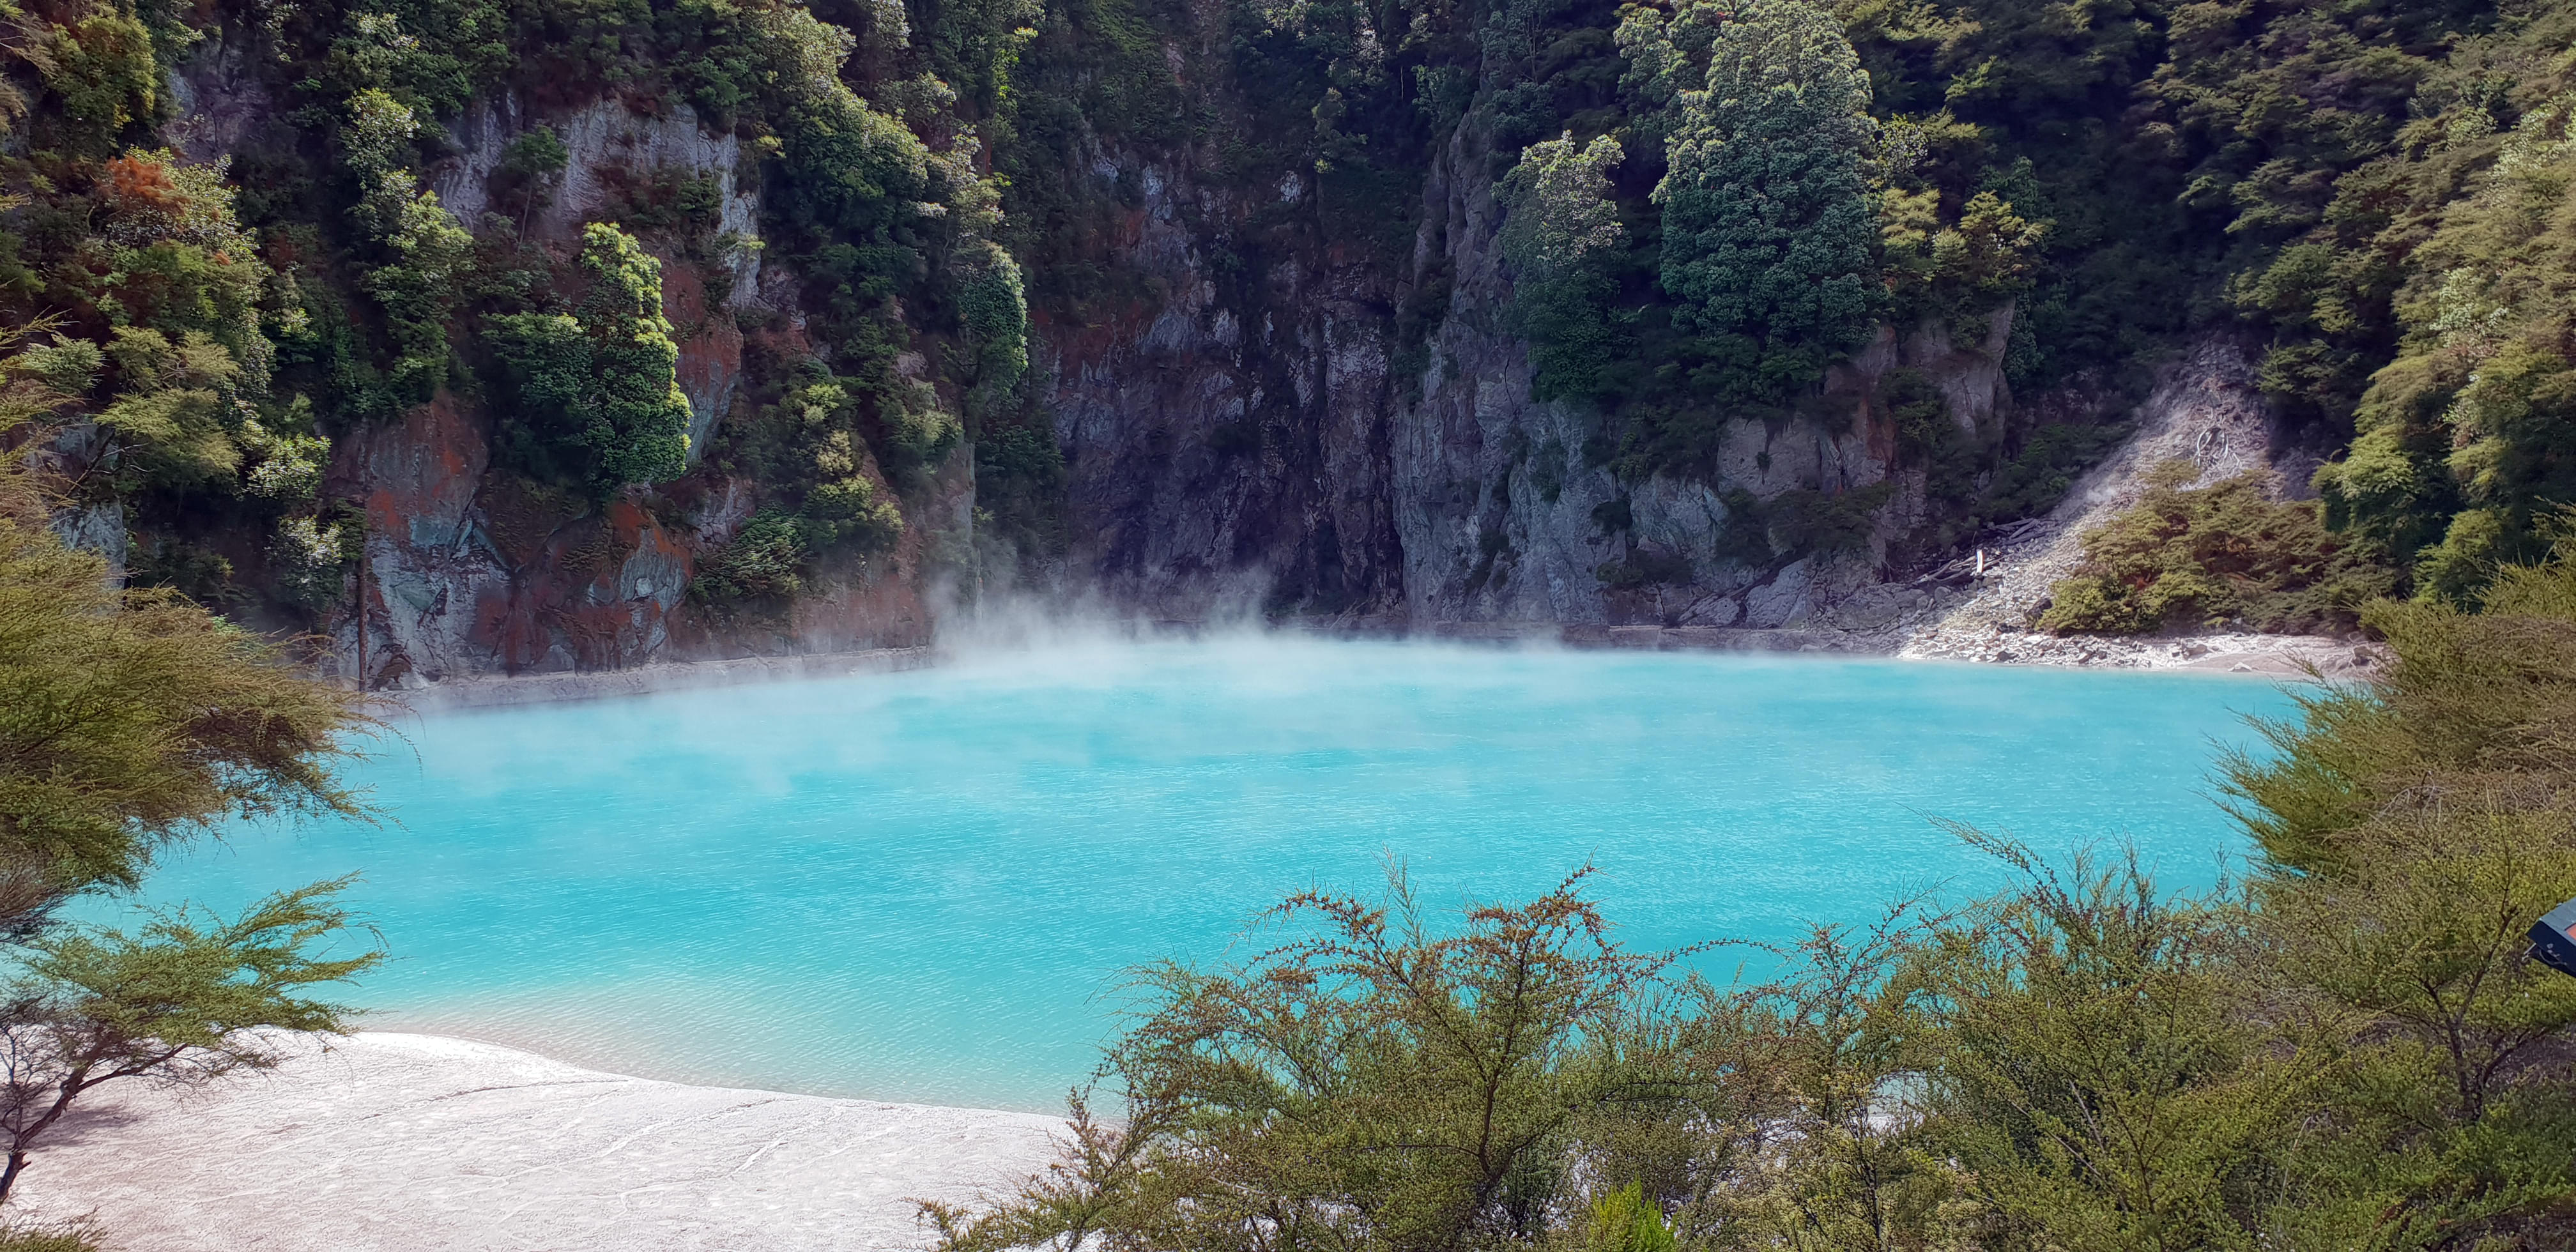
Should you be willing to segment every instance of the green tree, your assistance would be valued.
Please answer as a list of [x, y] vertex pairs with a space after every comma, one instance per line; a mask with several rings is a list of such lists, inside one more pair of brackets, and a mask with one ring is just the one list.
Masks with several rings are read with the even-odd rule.
[[447, 323], [458, 300], [458, 281], [469, 265], [474, 241], [430, 191], [417, 189], [415, 173], [406, 166], [420, 124], [410, 108], [381, 89], [370, 88], [352, 95], [339, 136], [345, 161], [357, 178], [361, 196], [352, 213], [385, 250], [381, 261], [359, 283], [382, 306], [397, 358], [389, 372], [393, 404], [426, 403], [448, 379], [450, 361]]
[[[191, 1085], [282, 1060], [287, 1041], [273, 1031], [343, 1031], [351, 1011], [311, 995], [312, 988], [354, 978], [383, 959], [375, 945], [344, 948], [353, 917], [335, 901], [347, 878], [280, 893], [227, 920], [184, 907], [152, 915], [138, 932], [54, 922], [52, 911], [75, 894], [135, 888], [155, 853], [230, 821], [325, 815], [367, 819], [373, 812], [333, 774], [353, 753], [344, 736], [369, 726], [362, 697], [295, 669], [280, 648], [221, 621], [169, 590], [116, 591], [98, 557], [68, 550], [43, 527], [39, 509], [0, 508], [0, 940], [13, 946], [16, 972], [0, 1005], [0, 1129], [9, 1139], [1, 1202], [42, 1139], [89, 1089], [114, 1081]], [[42, 496], [14, 457], [0, 462], [0, 506]], [[83, 1246], [81, 1234], [0, 1233], [27, 1246]], [[80, 376], [96, 366], [91, 360], [41, 362], [26, 374]], [[23, 376], [9, 388], [15, 410], [28, 409]], [[9, 359], [11, 375], [25, 370], [26, 352]]]
[[2576, 499], [2576, 355], [2567, 347], [2576, 316], [2569, 278], [2576, 273], [2576, 197], [2568, 191], [2576, 172], [2576, 101], [2561, 99], [2527, 113], [2497, 147], [2493, 163], [2469, 194], [2445, 209], [2440, 228], [2414, 252], [2412, 278], [2398, 296], [2398, 311], [2411, 332], [2397, 360], [2382, 370], [2360, 402], [2360, 436], [2350, 457], [2321, 471], [2317, 482], [2340, 521], [2369, 533], [2413, 539], [2439, 531], [2440, 539], [2419, 554], [2416, 576], [2423, 593], [2457, 599], [2476, 595], [2500, 565], [2533, 559], [2546, 544], [2541, 528], [2553, 509]]
[[149, 30], [129, 12], [108, 4], [84, 3], [65, 6], [49, 15], [55, 20], [27, 19], [13, 6], [9, 15], [18, 20], [15, 52], [34, 66], [45, 85], [57, 99], [66, 123], [65, 146], [77, 152], [97, 153], [107, 149], [129, 124], [153, 116], [163, 80]]
[[1024, 282], [1020, 267], [1007, 251], [988, 242], [967, 250], [972, 260], [964, 263], [959, 292], [961, 318], [969, 344], [976, 350], [977, 366], [967, 411], [978, 417], [1000, 411], [1013, 394], [1028, 365], [1028, 320]]
[[685, 471], [691, 412], [676, 382], [678, 351], [671, 324], [662, 312], [661, 262], [644, 251], [634, 238], [612, 225], [594, 222], [585, 228], [581, 262], [592, 283], [581, 309], [594, 354], [595, 386], [581, 438], [598, 459], [600, 483], [616, 485], [667, 481]]
[[[1623, 49], [1672, 91], [1664, 177], [1653, 196], [1663, 209], [1661, 286], [1679, 302], [1676, 324], [1714, 336], [1744, 340], [1762, 349], [1755, 373], [1774, 395], [1813, 382], [1827, 362], [1867, 340], [1879, 302], [1873, 251], [1878, 230], [1860, 165], [1871, 135], [1870, 82], [1840, 25], [1827, 10], [1797, 0], [1754, 0], [1721, 18], [1694, 18], [1693, 5], [1661, 24], [1642, 11], [1620, 30]], [[1703, 68], [1695, 68], [1688, 35], [1712, 25]]]
[[2081, 855], [2063, 870], [2048, 866], [2020, 844], [1964, 831], [1965, 838], [2018, 871], [2021, 886], [1938, 928], [1905, 977], [1932, 1025], [1924, 1084], [1935, 1137], [1967, 1175], [1969, 1192], [2032, 1245], [2081, 1252], [2180, 1252], [2258, 1246], [2256, 1221], [2283, 1149], [2334, 1059], [2332, 1048], [2308, 1047], [2295, 1031], [2269, 1035], [2236, 1001], [2246, 990], [2235, 972], [2242, 915], [2226, 898], [2173, 898], [2157, 890], [2134, 851], [2107, 866]]
[[501, 314], [487, 319], [488, 333], [507, 375], [515, 410], [513, 444], [522, 465], [543, 475], [576, 479], [601, 496], [627, 485], [666, 482], [686, 471], [691, 410], [676, 381], [678, 348], [661, 306], [661, 264], [630, 235], [611, 223], [588, 224], [580, 261], [589, 283], [575, 315], [559, 313]]
[[287, 669], [282, 652], [166, 590], [120, 592], [109, 588], [97, 557], [67, 550], [45, 531], [0, 519], [0, 931], [27, 934], [63, 898], [94, 887], [134, 887], [155, 850], [232, 820], [366, 813], [361, 799], [334, 779], [333, 769], [352, 754], [342, 735], [364, 722], [357, 697]]
[[83, 1094], [108, 1083], [139, 1080], [166, 1087], [203, 1085], [240, 1070], [271, 1068], [293, 1053], [287, 1032], [343, 1033], [355, 1013], [347, 1006], [312, 997], [313, 989], [348, 982], [383, 961], [377, 947], [335, 957], [319, 952], [344, 936], [355, 920], [333, 897], [353, 880], [344, 878], [272, 895], [229, 920], [185, 908], [156, 915], [136, 934], [90, 926], [60, 928], [34, 939], [0, 1018], [0, 1133], [8, 1136], [7, 1164], [0, 1168], [0, 1203], [6, 1199], [38, 1143]]
[[1592, 1202], [1582, 1247], [1585, 1252], [1674, 1252], [1677, 1245], [1675, 1235], [1653, 1203], [1645, 1198], [1640, 1183], [1630, 1182], [1626, 1187], [1601, 1195]]
[[2276, 751], [2229, 758], [2226, 774], [2234, 806], [2270, 864], [2256, 884], [2263, 958], [2257, 972], [2279, 1016], [2339, 1021], [2351, 1042], [2347, 1076], [2313, 1121], [2319, 1142], [2296, 1163], [2300, 1184], [2278, 1220], [2314, 1246], [2541, 1247], [2563, 1244], [2576, 1176], [2563, 1146], [2576, 1136], [2576, 1108], [2559, 1054], [2576, 1025], [2576, 983], [2530, 960], [2525, 935], [2541, 913], [2576, 894], [2576, 771], [2566, 746], [2576, 721], [2576, 565], [2563, 552], [2542, 563], [2501, 569], [2480, 615], [2436, 603], [2377, 603], [2362, 616], [2394, 656], [2376, 684], [2303, 693], [2299, 717], [2262, 726]]
[[1598, 392], [1614, 336], [1607, 304], [1617, 288], [1601, 262], [1625, 239], [1608, 175], [1625, 157], [1618, 140], [1605, 134], [1579, 146], [1569, 131], [1557, 139], [1530, 145], [1496, 191], [1510, 211], [1498, 241], [1514, 273], [1509, 323], [1532, 343], [1535, 391], [1541, 398]]

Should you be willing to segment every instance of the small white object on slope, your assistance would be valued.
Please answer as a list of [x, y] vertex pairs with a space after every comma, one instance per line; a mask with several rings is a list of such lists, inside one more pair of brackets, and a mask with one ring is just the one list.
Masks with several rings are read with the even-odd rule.
[[1062, 1120], [1034, 1114], [896, 1104], [678, 1084], [599, 1073], [507, 1047], [435, 1036], [367, 1031], [295, 1057], [272, 1073], [240, 1075], [183, 1097], [154, 1089], [100, 1090], [41, 1142], [8, 1207], [15, 1221], [93, 1215], [114, 1252], [480, 1252], [487, 1249], [623, 1252], [923, 1248], [932, 1236], [915, 1218], [915, 1197], [965, 1203], [1012, 1186], [1050, 1161]]

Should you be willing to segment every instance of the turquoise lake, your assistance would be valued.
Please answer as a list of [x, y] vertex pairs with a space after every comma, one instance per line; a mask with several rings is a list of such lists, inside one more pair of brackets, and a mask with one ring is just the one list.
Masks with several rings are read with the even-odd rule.
[[1865, 921], [1891, 896], [1941, 883], [1962, 896], [2002, 878], [1935, 825], [1939, 817], [2012, 833], [2044, 849], [2133, 838], [2173, 887], [2207, 886], [2243, 842], [2212, 800], [2214, 744], [2251, 741], [2241, 717], [2290, 707], [2277, 685], [2245, 678], [1710, 655], [1540, 651], [1249, 638], [1046, 648], [914, 672], [405, 719], [359, 775], [394, 823], [245, 831], [169, 858], [149, 894], [234, 907], [263, 891], [355, 870], [367, 876], [354, 893], [398, 958], [352, 994], [378, 1028], [457, 1032], [648, 1076], [927, 1102], [1052, 1110], [1091, 1066], [1122, 1005], [1122, 970], [1162, 955], [1218, 963], [1264, 943], [1236, 938], [1255, 910], [1307, 885], [1376, 892], [1382, 855], [1405, 861], [1430, 905], [1528, 896], [1592, 861], [1596, 895], [1631, 947], [1666, 948], [1718, 937], [1788, 938], [1810, 920]]

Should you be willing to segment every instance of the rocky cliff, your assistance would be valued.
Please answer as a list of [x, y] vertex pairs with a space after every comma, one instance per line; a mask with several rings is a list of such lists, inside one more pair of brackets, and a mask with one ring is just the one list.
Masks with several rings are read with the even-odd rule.
[[[449, 394], [340, 443], [328, 485], [365, 504], [365, 554], [355, 592], [364, 602], [364, 642], [355, 611], [336, 616], [335, 652], [373, 685], [399, 686], [472, 675], [610, 669], [663, 661], [918, 646], [932, 637], [930, 552], [961, 541], [972, 526], [972, 457], [954, 452], [906, 501], [908, 528], [890, 553], [817, 581], [780, 612], [748, 618], [715, 612], [687, 594], [702, 562], [736, 536], [764, 494], [755, 480], [702, 464], [655, 494], [631, 493], [595, 506], [494, 466], [492, 421]], [[737, 136], [708, 129], [685, 104], [645, 113], [614, 97], [538, 117], [513, 98], [478, 101], [448, 133], [453, 155], [431, 172], [432, 190], [460, 220], [476, 221], [492, 206], [491, 180], [511, 142], [542, 121], [560, 136], [568, 154], [554, 194], [531, 212], [526, 235], [561, 246], [578, 240], [584, 223], [607, 216], [621, 190], [701, 177], [713, 183], [714, 229], [729, 245], [711, 266], [665, 244], [663, 310], [679, 332], [678, 384], [689, 401], [691, 462], [698, 463], [740, 401], [747, 345], [762, 341], [774, 357], [811, 351], [794, 276], [761, 263], [761, 192], [737, 180], [745, 164]]]
[[[1512, 286], [1496, 244], [1502, 220], [1482, 134], [1462, 122], [1424, 181], [1421, 204], [1392, 210], [1419, 222], [1409, 258], [1389, 267], [1332, 247], [1284, 250], [1255, 273], [1213, 264], [1313, 194], [1311, 181], [1290, 173], [1259, 197], [1205, 183], [1193, 154], [1103, 156], [1091, 177], [1141, 186], [1143, 203], [1125, 221], [1116, 256], [1169, 296], [1101, 326], [1037, 325], [1050, 375], [1046, 392], [1069, 468], [1073, 568], [1120, 602], [1163, 617], [1192, 618], [1245, 605], [1354, 624], [1437, 630], [1477, 623], [1666, 624], [1768, 627], [1804, 622], [1888, 570], [1892, 545], [1926, 521], [1923, 472], [1901, 466], [1880, 380], [1901, 367], [1930, 378], [1963, 434], [1988, 445], [2006, 438], [2014, 407], [2000, 367], [2013, 313], [1997, 309], [1964, 344], [1938, 321], [1880, 336], [1832, 376], [1816, 412], [1785, 421], [1749, 417], [1728, 424], [1717, 477], [1624, 480], [1597, 457], [1606, 422], [1593, 405], [1534, 399], [1527, 346], [1501, 327]], [[1844, 551], [1779, 553], [1763, 537], [1760, 508], [1793, 494], [1860, 504], [1860, 542]], [[1448, 293], [1413, 373], [1404, 371], [1397, 312], [1435, 284]]]
[[[515, 35], [531, 59], [466, 78], [407, 78], [403, 49], [473, 47], [368, 18], [302, 35], [228, 24], [180, 63], [152, 131], [176, 149], [99, 162], [87, 211], [141, 241], [176, 218], [118, 188], [170, 183], [259, 225], [266, 304], [229, 339], [235, 368], [265, 371], [229, 401], [211, 478], [99, 421], [75, 421], [52, 446], [91, 490], [61, 520], [66, 535], [263, 625], [325, 633], [341, 666], [371, 686], [918, 645], [934, 637], [939, 610], [1004, 586], [1168, 621], [1250, 616], [1377, 630], [1878, 628], [1929, 606], [1910, 576], [2046, 499], [2070, 468], [2026, 450], [2096, 444], [2034, 433], [2106, 430], [2099, 388], [2079, 373], [2018, 402], [2005, 369], [2023, 333], [2015, 253], [2041, 234], [1988, 195], [1986, 244], [1966, 243], [1965, 199], [1927, 184], [1907, 212], [1994, 272], [1937, 290], [1890, 268], [1879, 324], [1823, 355], [1786, 341], [1713, 365], [1754, 340], [1689, 326], [1655, 271], [1663, 152], [1650, 142], [1604, 167], [1594, 209], [1636, 246], [1601, 274], [1600, 349], [1631, 375], [1625, 390], [1567, 388], [1530, 325], [1535, 278], [1507, 242], [1518, 202], [1504, 180], [1547, 116], [1634, 138], [1676, 125], [1611, 42], [1617, 13], [1576, 7], [1457, 46], [1412, 42], [1417, 74], [1393, 72], [1369, 18], [1199, 5], [1134, 26], [1086, 10], [1036, 36], [1015, 98], [950, 15], [925, 39], [892, 9], [820, 19], [793, 5], [717, 38], [658, 8], [648, 30], [664, 50], [602, 61]], [[674, 423], [667, 463], [607, 471], [609, 375], [579, 363], [640, 344], [649, 375], [618, 412]], [[642, 312], [604, 313], [595, 286], [618, 265], [645, 283]], [[288, 62], [341, 75], [317, 104], [289, 110]], [[1640, 429], [1687, 426], [1689, 456], [1636, 454]], [[178, 396], [122, 363], [103, 393]], [[349, 39], [381, 41], [390, 60], [345, 60]], [[320, 459], [306, 483], [285, 472], [299, 447]], [[807, 70], [742, 75], [769, 56]]]
[[[1258, 195], [1204, 177], [1199, 152], [1100, 151], [1088, 177], [1141, 190], [1114, 239], [1114, 258], [1156, 296], [1091, 325], [1034, 320], [1035, 387], [1065, 455], [1067, 552], [1058, 589], [1094, 593], [1120, 609], [1172, 620], [1257, 612], [1375, 628], [1457, 630], [1482, 624], [1796, 627], [1832, 613], [1884, 614], [1911, 604], [1907, 592], [1860, 596], [1891, 570], [1892, 548], [1927, 520], [1923, 470], [1902, 465], [1880, 381], [1902, 367], [1934, 382], [1949, 420], [1974, 441], [2002, 441], [2015, 415], [2000, 365], [2013, 313], [1997, 309], [1966, 344], [1938, 321], [1880, 336], [1830, 377], [1822, 404], [1791, 421], [1747, 418], [1728, 424], [1716, 478], [1624, 480], [1596, 456], [1604, 419], [1581, 401], [1534, 400], [1527, 348], [1500, 325], [1512, 288], [1496, 242], [1502, 218], [1480, 133], [1462, 122], [1423, 182], [1410, 256], [1391, 266], [1277, 225], [1311, 212], [1316, 181], [1288, 174]], [[492, 471], [489, 426], [444, 400], [344, 444], [332, 482], [367, 501], [367, 669], [379, 684], [483, 673], [613, 668], [658, 660], [909, 645], [931, 638], [935, 545], [959, 547], [973, 524], [972, 452], [961, 452], [905, 509], [918, 523], [886, 562], [803, 596], [788, 617], [751, 626], [716, 620], [685, 595], [699, 560], [734, 536], [760, 494], [757, 483], [701, 468], [669, 491], [665, 508], [626, 499], [584, 512]], [[760, 191], [736, 184], [737, 140], [705, 130], [684, 106], [649, 116], [604, 99], [555, 116], [570, 153], [558, 193], [533, 217], [532, 234], [563, 242], [601, 212], [610, 190], [674, 172], [717, 180], [723, 231], [756, 242]], [[665, 311], [682, 331], [680, 376], [702, 450], [738, 401], [748, 321], [792, 341], [805, 325], [795, 281], [741, 247], [717, 278], [676, 262], [666, 270]], [[533, 120], [500, 100], [476, 104], [451, 131], [452, 156], [431, 183], [461, 219], [485, 212], [499, 155]], [[1832, 551], [1781, 551], [1765, 538], [1763, 507], [1789, 496], [1858, 503], [1856, 541]], [[1436, 283], [1449, 297], [1406, 373], [1395, 311]], [[339, 635], [353, 666], [359, 650], [352, 618]]]
[[[2228, 41], [2166, 41], [2157, 14], [2054, 28], [1957, 6], [1941, 39], [1867, 11], [1792, 3], [1276, 4], [1242, 0], [743, 0], [598, 6], [431, 0], [292, 8], [56, 0], [0, 53], [0, 369], [13, 416], [0, 437], [67, 484], [58, 529], [142, 584], [172, 586], [264, 631], [326, 635], [371, 684], [923, 642], [940, 606], [1013, 590], [1172, 620], [1246, 614], [1380, 630], [1872, 629], [1928, 611], [1915, 576], [2018, 536], [2119, 441], [2160, 366], [2235, 348], [2264, 414], [2304, 446], [2333, 546], [2398, 593], [2469, 597], [2499, 561], [2529, 559], [2563, 486], [2520, 397], [2561, 358], [2560, 310], [2496, 276], [2532, 264], [2493, 233], [2500, 175], [2555, 154], [2564, 92], [2533, 76], [2491, 117], [2470, 91], [2348, 93], [2348, 74], [2245, 70]], [[2353, 21], [2328, 62], [2405, 65], [2404, 82], [2450, 82], [2448, 43]], [[2466, 340], [2434, 290], [2458, 272], [2503, 295]], [[2375, 181], [2332, 190], [2385, 156], [2428, 217], [2382, 220]], [[2434, 148], [2405, 148], [2416, 119], [2454, 110]], [[2302, 138], [2233, 129], [2278, 112]], [[2471, 369], [2511, 341], [2538, 354]]]

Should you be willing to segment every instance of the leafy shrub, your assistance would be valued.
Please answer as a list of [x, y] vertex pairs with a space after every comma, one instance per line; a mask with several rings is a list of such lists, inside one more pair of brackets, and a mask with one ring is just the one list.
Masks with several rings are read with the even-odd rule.
[[1624, 1188], [1601, 1195], [1593, 1201], [1582, 1247], [1583, 1252], [1674, 1252], [1678, 1242], [1655, 1205], [1644, 1197], [1641, 1183], [1632, 1182]]
[[2362, 602], [2389, 589], [2389, 577], [2368, 560], [2368, 551], [2327, 530], [2314, 503], [2272, 500], [2269, 473], [2256, 470], [2194, 490], [2197, 466], [2178, 460], [2152, 470], [2141, 502], [2083, 537], [2085, 561], [2076, 574], [2055, 584], [2039, 626], [2052, 632], [2143, 633], [2178, 624], [2214, 626], [2238, 623], [2263, 631], [2288, 632], [2350, 627]]
[[447, 381], [450, 367], [446, 324], [457, 303], [459, 279], [470, 261], [473, 241], [430, 191], [412, 191], [410, 171], [398, 170], [384, 174], [369, 201], [383, 209], [384, 243], [390, 259], [370, 271], [360, 285], [384, 308], [389, 335], [398, 353], [389, 374], [392, 400], [401, 405], [424, 403]]
[[156, 330], [119, 327], [106, 355], [115, 366], [118, 396], [95, 419], [127, 455], [117, 468], [129, 486], [148, 484], [188, 487], [233, 486], [244, 454], [226, 418], [235, 416], [224, 402], [238, 380], [239, 368], [229, 352], [201, 332], [191, 332], [175, 344]]
[[2440, 603], [2374, 602], [2361, 618], [2393, 656], [2384, 676], [2370, 686], [2303, 690], [2297, 716], [2262, 725], [2273, 752], [2227, 758], [2227, 793], [2270, 868], [2259, 936], [2275, 960], [2267, 974], [2315, 991], [2314, 1006], [2351, 1016], [2361, 1046], [2325, 1099], [2336, 1105], [2323, 1149], [2307, 1156], [2295, 1233], [2304, 1247], [2566, 1247], [2576, 1178], [2562, 1149], [2576, 1129], [2563, 1047], [2576, 1027], [2576, 982], [2532, 960], [2526, 935], [2537, 914], [2576, 894], [2576, 853], [2565, 811], [2576, 778], [2563, 738], [2576, 709], [2576, 555], [2563, 545], [2544, 562], [2497, 569], [2482, 615]]
[[740, 532], [699, 569], [690, 594], [703, 603], [728, 608], [756, 602], [787, 600], [803, 590], [802, 568], [806, 549], [796, 519], [773, 510], [762, 510], [746, 522]]
[[1934, 314], [1955, 320], [1978, 318], [2028, 291], [2036, 256], [2048, 227], [2028, 221], [1992, 190], [1980, 190], [1968, 199], [1953, 222], [1941, 221], [1938, 189], [1927, 188], [1912, 193], [1892, 187], [1880, 199], [1881, 239], [1893, 299], [1900, 315]]
[[[70, 24], [28, 20], [18, 30], [45, 85], [57, 96], [66, 125], [65, 145], [76, 151], [97, 152], [108, 147], [129, 123], [150, 117], [156, 109], [161, 82], [150, 33], [136, 18], [102, 4], [71, 5]], [[23, 20], [13, 5], [12, 20]]]
[[[1894, 495], [1895, 484], [1884, 482], [1838, 493], [1796, 488], [1747, 510], [1762, 527], [1772, 554], [1790, 557], [1812, 554], [1840, 554], [1865, 551], [1876, 528], [1877, 514]], [[1729, 502], [1731, 509], [1751, 497], [1740, 496]], [[1757, 561], [1766, 554], [1756, 552]]]
[[1082, 1163], [1057, 1189], [979, 1217], [931, 1205], [954, 1249], [1041, 1246], [1061, 1236], [1106, 1231], [1119, 1246], [1214, 1250], [1282, 1226], [1308, 1241], [1348, 1247], [1491, 1247], [1501, 1233], [1536, 1222], [1568, 1181], [1568, 1145], [1594, 1113], [1613, 1115], [1636, 1089], [1625, 1066], [1586, 1047], [1587, 1035], [1639, 1010], [1666, 960], [1622, 952], [1573, 882], [1526, 905], [1473, 908], [1458, 933], [1434, 937], [1400, 876], [1385, 905], [1315, 892], [1292, 897], [1274, 915], [1301, 933], [1242, 971], [1206, 972], [1170, 963], [1149, 972], [1153, 1006], [1104, 1067], [1125, 1098], [1123, 1127], [1104, 1125], [1077, 1103], [1074, 1126]]
[[355, 527], [323, 523], [310, 516], [293, 516], [280, 521], [270, 551], [271, 569], [280, 598], [313, 610], [328, 609], [346, 598], [346, 575], [361, 539]]
[[104, 1252], [105, 1246], [94, 1228], [86, 1224], [62, 1227], [49, 1227], [12, 1225], [0, 1228], [0, 1252]]
[[676, 381], [678, 350], [670, 323], [662, 312], [661, 263], [643, 251], [632, 236], [604, 223], [586, 226], [581, 264], [591, 277], [591, 287], [581, 306], [593, 347], [595, 390], [587, 407], [583, 439], [599, 460], [598, 480], [605, 484], [652, 483], [676, 477], [685, 467], [691, 410]]
[[977, 360], [970, 410], [979, 416], [1003, 407], [1028, 367], [1028, 322], [1024, 279], [1020, 267], [1007, 251], [986, 243], [974, 261], [964, 266], [958, 295], [962, 325]]
[[1618, 140], [1605, 134], [1579, 146], [1569, 131], [1559, 138], [1528, 146], [1510, 174], [1497, 186], [1498, 198], [1511, 209], [1498, 241], [1515, 274], [1508, 324], [1531, 344], [1535, 395], [1539, 398], [1594, 395], [1604, 387], [1603, 371], [1615, 336], [1606, 305], [1618, 288], [1603, 263], [1625, 238], [1608, 175], [1625, 157]]
[[2039, 426], [2024, 437], [2020, 452], [1998, 467], [1988, 485], [1984, 516], [1995, 519], [2030, 517], [2044, 512], [2063, 499], [2078, 477], [2124, 440], [2133, 428], [2126, 422], [2079, 423], [2053, 422]]
[[809, 493], [799, 514], [800, 527], [808, 543], [818, 551], [846, 543], [862, 553], [889, 550], [904, 531], [901, 514], [891, 501], [880, 499], [872, 481], [854, 472], [816, 485]]

